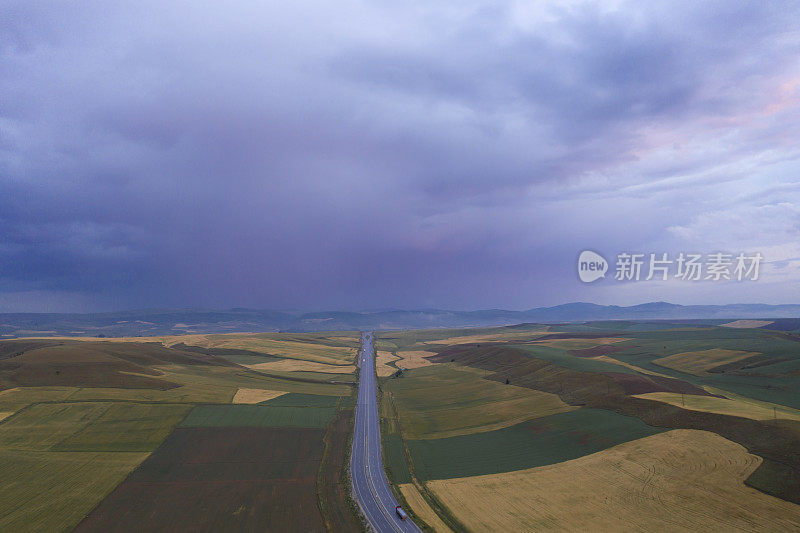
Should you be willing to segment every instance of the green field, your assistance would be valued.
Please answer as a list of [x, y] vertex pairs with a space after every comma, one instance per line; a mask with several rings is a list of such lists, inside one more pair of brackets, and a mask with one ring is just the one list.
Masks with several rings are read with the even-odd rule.
[[416, 473], [420, 480], [453, 478], [513, 471], [565, 461], [593, 453], [624, 442], [658, 433], [664, 430], [650, 427], [635, 418], [623, 416], [606, 410], [585, 408], [536, 419], [499, 430], [441, 439], [407, 440]]
[[7, 419], [0, 426], [0, 447], [7, 449], [46, 451], [80, 431], [103, 415], [109, 409], [110, 403], [86, 403], [40, 404], [32, 405]]
[[78, 402], [74, 403], [51, 403], [31, 405], [5, 421], [0, 428], [0, 447], [7, 449], [27, 450], [80, 451], [152, 451], [188, 413], [189, 407], [185, 405], [94, 402]]
[[[307, 394], [291, 393], [263, 402], [262, 405], [288, 407], [303, 407], [326, 408], [333, 408], [341, 404], [347, 404], [346, 400], [349, 400], [353, 397], [344, 397], [324, 396]], [[343, 406], [348, 407], [352, 407], [351, 403]]]
[[383, 437], [383, 455], [386, 469], [390, 479], [395, 483], [399, 484], [404, 483], [409, 483], [411, 479], [407, 463], [403, 446], [403, 441], [399, 434], [395, 433], [391, 433]]
[[635, 373], [635, 371], [616, 364], [594, 359], [578, 357], [571, 355], [567, 349], [557, 348], [545, 346], [531, 345], [523, 345], [509, 344], [518, 348], [533, 358], [544, 360], [558, 366], [575, 370], [587, 372], [610, 372]]
[[142, 461], [147, 457], [147, 453], [123, 452], [42, 452], [0, 449], [0, 531], [69, 531], [103, 498], [118, 484]]
[[113, 403], [101, 416], [51, 449], [57, 451], [152, 451], [163, 441], [173, 428], [185, 418], [190, 409], [188, 405], [160, 404]]
[[147, 452], [153, 451], [190, 409], [184, 405], [93, 402], [33, 404], [0, 423], [0, 530], [9, 531], [70, 529], [147, 456]]
[[336, 412], [335, 407], [322, 407], [276, 406], [264, 404], [255, 405], [202, 405], [195, 407], [183, 421], [180, 427], [304, 427], [323, 428], [327, 426], [333, 418]]
[[[759, 400], [780, 404], [794, 408], [800, 408], [800, 344], [796, 338], [779, 332], [757, 329], [738, 329], [719, 327], [709, 327], [700, 329], [685, 330], [678, 333], [668, 331], [641, 331], [625, 333], [631, 340], [617, 344], [622, 350], [611, 357], [647, 370], [661, 373], [699, 385], [706, 385], [726, 390]], [[758, 360], [752, 362], [750, 367], [738, 369], [734, 366], [723, 372], [709, 373], [699, 376], [654, 364], [655, 360], [686, 352], [700, 352], [713, 349], [737, 350], [762, 354]]]
[[447, 364], [406, 370], [400, 378], [385, 380], [384, 389], [395, 402], [404, 434], [409, 439], [441, 438], [455, 435], [472, 433], [509, 426], [527, 419], [545, 416], [573, 409], [554, 395], [520, 387], [506, 385], [484, 379], [480, 373], [470, 369]]

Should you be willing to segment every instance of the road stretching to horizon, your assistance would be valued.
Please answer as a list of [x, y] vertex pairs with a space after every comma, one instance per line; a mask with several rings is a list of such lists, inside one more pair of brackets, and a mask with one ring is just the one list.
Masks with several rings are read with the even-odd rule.
[[361, 367], [351, 462], [351, 469], [354, 492], [359, 505], [370, 526], [378, 533], [401, 532], [420, 532], [419, 528], [409, 519], [401, 520], [395, 510], [398, 504], [391, 491], [382, 464], [380, 429], [378, 415], [374, 364], [373, 333], [363, 333], [362, 338], [362, 348], [358, 355]]

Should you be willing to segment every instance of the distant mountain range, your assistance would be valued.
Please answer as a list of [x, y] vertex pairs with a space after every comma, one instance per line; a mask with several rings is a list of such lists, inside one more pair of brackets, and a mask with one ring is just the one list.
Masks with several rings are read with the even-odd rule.
[[393, 309], [361, 312], [336, 311], [307, 313], [237, 308], [228, 310], [181, 309], [161, 309], [89, 314], [19, 313], [0, 314], [0, 333], [3, 337], [65, 335], [76, 336], [143, 336], [188, 333], [204, 333], [285, 331], [300, 332], [343, 330], [408, 329], [495, 326], [525, 323], [548, 323], [608, 320], [702, 320], [712, 323], [721, 323], [727, 320], [746, 319], [800, 318], [800, 305], [733, 304], [729, 305], [678, 305], [665, 302], [653, 302], [627, 307], [586, 303], [572, 303], [523, 311], [502, 310], [454, 311], [436, 309], [400, 310]]

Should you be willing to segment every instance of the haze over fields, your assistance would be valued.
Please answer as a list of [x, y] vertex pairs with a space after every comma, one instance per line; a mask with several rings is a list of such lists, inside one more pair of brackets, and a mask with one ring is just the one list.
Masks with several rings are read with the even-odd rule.
[[[800, 108], [800, 6], [795, 2], [582, 2], [273, 2], [46, 2], [11, 0], [0, 3], [0, 312], [87, 312], [145, 308], [370, 309], [527, 309], [573, 301], [628, 305], [665, 299], [678, 304], [798, 303], [800, 200]], [[610, 258], [621, 252], [762, 253], [765, 261], [758, 282], [578, 282], [575, 259], [586, 248]]]
[[683, 319], [687, 324], [706, 325], [727, 325], [731, 327], [762, 328], [779, 331], [800, 331], [800, 305], [784, 305], [778, 306], [749, 304], [714, 306], [683, 306], [662, 302], [651, 303], [625, 307], [577, 303], [518, 311], [492, 309], [467, 312], [435, 309], [409, 310], [392, 309], [362, 312], [333, 311], [309, 313], [236, 308], [228, 310], [173, 309], [81, 314], [76, 313], [50, 314], [33, 313], [11, 314], [0, 313], [0, 336], [4, 338], [34, 336], [110, 337], [127, 336], [145, 337], [199, 333], [225, 333], [238, 332], [359, 330], [493, 326], [526, 323], [573, 322], [592, 320], [653, 320], [655, 325], [666, 319]]

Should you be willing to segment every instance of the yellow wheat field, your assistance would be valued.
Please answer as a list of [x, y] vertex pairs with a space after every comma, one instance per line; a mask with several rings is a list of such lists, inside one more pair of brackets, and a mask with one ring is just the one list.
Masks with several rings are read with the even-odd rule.
[[170, 346], [181, 342], [209, 348], [239, 349], [259, 352], [284, 357], [296, 358], [325, 363], [340, 364], [346, 362], [353, 361], [356, 352], [354, 348], [339, 347], [313, 343], [277, 340], [256, 334], [252, 335], [199, 335], [190, 340], [179, 340], [175, 342], [169, 337]]
[[427, 366], [434, 364], [429, 360], [424, 358], [436, 355], [434, 352], [422, 351], [398, 351], [397, 354], [403, 360], [396, 363], [400, 368], [409, 369]]
[[590, 359], [611, 363], [642, 373], [671, 379], [675, 379], [674, 378], [665, 374], [657, 372], [647, 369], [619, 360], [613, 358], [608, 356], [597, 356]]
[[376, 372], [379, 377], [386, 377], [391, 375], [396, 372], [398, 369], [388, 364], [399, 359], [399, 358], [390, 352], [386, 351], [381, 351], [377, 351], [376, 368]]
[[261, 389], [239, 388], [232, 399], [232, 403], [237, 404], [255, 404], [275, 398], [287, 393], [286, 391], [277, 391]]
[[[636, 395], [638, 397], [662, 402], [690, 410], [701, 411], [734, 416], [759, 420], [770, 420], [774, 418], [794, 420], [800, 421], [800, 410], [736, 395], [723, 391], [713, 392], [727, 397], [721, 398], [710, 396], [686, 395], [664, 392], [658, 392]], [[710, 393], [715, 389], [708, 388]]]
[[530, 344], [538, 345], [567, 350], [573, 350], [591, 348], [601, 345], [605, 345], [631, 340], [627, 338], [607, 337], [605, 338], [579, 339], [549, 339], [532, 341]]
[[436, 532], [443, 532], [447, 533], [452, 531], [439, 517], [433, 510], [419, 492], [416, 486], [410, 483], [398, 485], [398, 487], [412, 510]]
[[723, 327], [736, 328], [759, 328], [773, 323], [773, 321], [747, 320], [738, 320], [720, 325]]
[[707, 350], [690, 352], [684, 352], [653, 360], [654, 364], [664, 367], [695, 375], [703, 375], [709, 370], [715, 367], [757, 355], [760, 352], [752, 352], [715, 348]]
[[336, 373], [347, 374], [355, 372], [355, 365], [337, 365], [297, 359], [281, 359], [283, 360], [268, 361], [261, 363], [246, 365], [242, 365], [255, 370], [266, 371], [303, 371], [329, 373]]
[[428, 482], [428, 486], [462, 523], [475, 531], [796, 531], [800, 520], [800, 506], [765, 494], [744, 485], [744, 481], [761, 462], [761, 458], [748, 453], [745, 448], [714, 433], [695, 430], [675, 430], [619, 445], [588, 456], [557, 464], [514, 472]]
[[543, 327], [542, 329], [518, 331], [510, 331], [494, 334], [480, 334], [474, 335], [458, 336], [435, 340], [425, 341], [422, 343], [433, 345], [452, 345], [473, 343], [488, 342], [525, 341], [532, 340], [549, 333], [556, 333], [548, 331], [549, 327]]
[[326, 345], [322, 339], [320, 343], [285, 340], [272, 338], [273, 334], [245, 333], [233, 333], [229, 334], [192, 334], [140, 337], [95, 338], [91, 337], [41, 337], [45, 339], [73, 340], [91, 342], [158, 342], [169, 348], [181, 344], [206, 348], [214, 348], [235, 349], [265, 353], [278, 356], [302, 359], [326, 363], [339, 364], [353, 361], [357, 350], [353, 348]]

